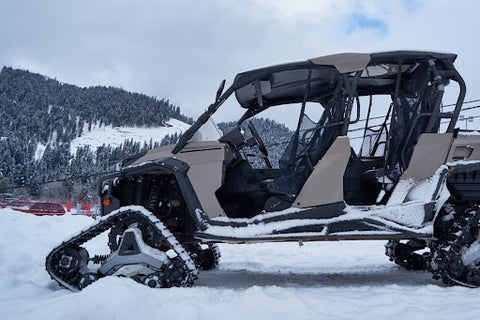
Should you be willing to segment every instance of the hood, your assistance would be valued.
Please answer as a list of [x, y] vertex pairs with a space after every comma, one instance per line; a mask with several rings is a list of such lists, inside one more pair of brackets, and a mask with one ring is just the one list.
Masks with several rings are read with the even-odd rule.
[[[210, 154], [214, 151], [220, 151], [224, 152], [224, 146], [222, 143], [215, 141], [199, 141], [195, 142], [189, 142], [178, 154], [174, 155], [172, 151], [176, 145], [169, 145], [149, 150], [148, 152], [140, 157], [128, 166], [136, 166], [145, 163], [174, 157], [182, 161], [189, 163], [193, 163], [204, 162], [201, 160], [209, 157], [205, 157], [206, 154]], [[194, 155], [199, 152], [203, 155], [196, 157]]]

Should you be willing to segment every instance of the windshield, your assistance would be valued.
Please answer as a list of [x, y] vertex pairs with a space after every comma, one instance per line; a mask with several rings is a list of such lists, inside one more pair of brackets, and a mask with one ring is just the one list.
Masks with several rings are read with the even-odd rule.
[[202, 125], [198, 131], [196, 131], [192, 138], [188, 141], [218, 141], [223, 134], [221, 130], [219, 129], [214, 120], [210, 117], [206, 123]]

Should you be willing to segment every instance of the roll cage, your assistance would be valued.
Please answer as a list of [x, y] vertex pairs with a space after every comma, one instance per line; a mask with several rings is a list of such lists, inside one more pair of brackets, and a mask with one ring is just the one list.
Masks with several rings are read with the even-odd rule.
[[[218, 91], [216, 100], [180, 138], [172, 153], [178, 153], [209, 118], [234, 93], [237, 101], [246, 111], [238, 121], [237, 126], [241, 125], [244, 121], [271, 107], [285, 104], [300, 103], [301, 109], [297, 127], [280, 161], [280, 168], [301, 175], [293, 189], [297, 191], [326, 151], [337, 137], [347, 135], [350, 125], [359, 122], [360, 108], [359, 96], [389, 95], [392, 100], [384, 121], [379, 130], [369, 126], [371, 102], [364, 130], [364, 139], [370, 138], [370, 146], [367, 151], [362, 147], [364, 155], [373, 157], [383, 143], [385, 173], [391, 180], [396, 181], [407, 167], [415, 144], [420, 134], [439, 132], [441, 119], [447, 119], [448, 125], [445, 132], [453, 132], [466, 92], [465, 83], [453, 65], [456, 55], [445, 53], [410, 51], [395, 51], [369, 54], [346, 53], [310, 59], [306, 61], [273, 66], [240, 73], [235, 78], [232, 85], [222, 94]], [[453, 111], [442, 111], [442, 100], [444, 91], [450, 80], [459, 83], [459, 93]], [[306, 102], [318, 102], [324, 109], [321, 118], [310, 128], [304, 128]], [[353, 110], [356, 117], [351, 119]]]

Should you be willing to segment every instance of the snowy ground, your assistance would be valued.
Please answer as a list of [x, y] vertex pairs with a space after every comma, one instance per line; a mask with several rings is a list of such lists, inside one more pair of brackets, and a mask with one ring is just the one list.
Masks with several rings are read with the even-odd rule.
[[427, 272], [406, 271], [389, 262], [383, 253], [383, 242], [374, 241], [305, 243], [302, 247], [295, 243], [260, 244], [250, 245], [221, 245], [222, 259], [218, 271], [202, 272], [194, 288], [151, 289], [124, 278], [104, 278], [76, 294], [58, 287], [44, 270], [44, 260], [50, 249], [70, 234], [93, 222], [90, 218], [81, 216], [39, 217], [0, 208], [0, 319], [239, 319], [452, 319], [477, 319], [480, 312], [480, 290], [459, 287], [444, 287], [439, 281], [433, 280]]

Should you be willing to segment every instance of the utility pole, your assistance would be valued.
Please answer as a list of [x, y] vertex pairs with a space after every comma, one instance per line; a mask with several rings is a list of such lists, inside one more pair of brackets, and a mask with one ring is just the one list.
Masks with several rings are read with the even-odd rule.
[[468, 122], [473, 122], [473, 117], [471, 116], [466, 117], [462, 115], [460, 115], [459, 120], [464, 121], [465, 121], [465, 130], [468, 130]]

